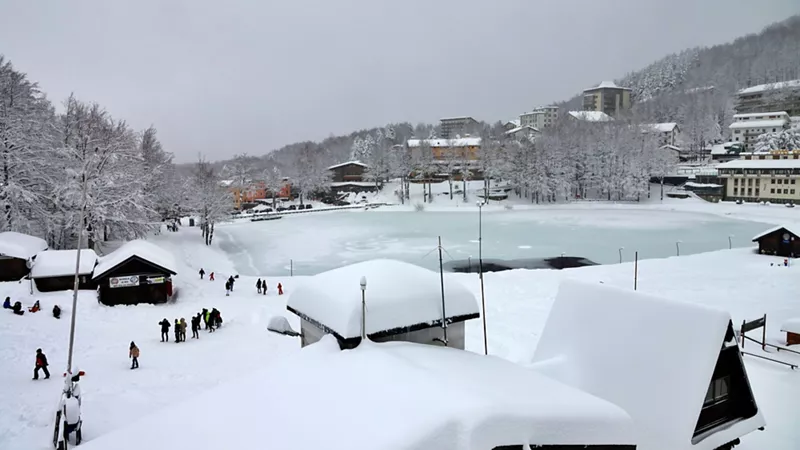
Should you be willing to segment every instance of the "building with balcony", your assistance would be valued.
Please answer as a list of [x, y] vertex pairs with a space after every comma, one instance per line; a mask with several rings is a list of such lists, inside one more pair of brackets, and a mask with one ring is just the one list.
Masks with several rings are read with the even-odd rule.
[[717, 165], [718, 175], [725, 185], [724, 194], [724, 199], [733, 201], [740, 200], [749, 202], [768, 201], [775, 203], [795, 203], [800, 202], [800, 156], [800, 152], [777, 151], [763, 154], [741, 153], [742, 158]]
[[583, 110], [602, 112], [610, 116], [615, 116], [631, 108], [631, 89], [618, 86], [612, 81], [604, 81], [597, 86], [583, 91]]
[[444, 118], [440, 119], [440, 126], [441, 130], [440, 134], [440, 138], [447, 139], [478, 133], [480, 124], [474, 118], [467, 116], [460, 117]]
[[795, 116], [800, 115], [800, 80], [791, 80], [789, 81], [758, 85], [746, 88], [737, 92], [736, 97], [736, 103], [735, 107], [738, 114], [761, 113], [772, 111], [785, 111], [791, 116]]
[[737, 114], [733, 116], [734, 122], [730, 125], [731, 135], [731, 141], [742, 143], [746, 152], [753, 151], [755, 143], [760, 135], [767, 133], [775, 133], [783, 130], [789, 128], [790, 120], [789, 116], [786, 112], [780, 111], [760, 113]]
[[419, 159], [425, 156], [421, 154], [424, 148], [429, 147], [433, 161], [441, 162], [453, 159], [469, 161], [477, 161], [480, 155], [481, 143], [481, 138], [458, 138], [456, 139], [411, 139], [407, 141], [407, 145], [411, 152], [412, 158]]
[[555, 106], [545, 106], [537, 108], [532, 111], [521, 114], [519, 120], [519, 126], [527, 126], [535, 128], [539, 130], [552, 126], [555, 124], [559, 116], [559, 107]]

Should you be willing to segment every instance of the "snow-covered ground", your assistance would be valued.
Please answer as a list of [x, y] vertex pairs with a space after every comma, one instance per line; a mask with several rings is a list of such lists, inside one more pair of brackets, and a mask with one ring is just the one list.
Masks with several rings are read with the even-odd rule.
[[[241, 263], [260, 249], [270, 258], [270, 241], [250, 253], [250, 248], [237, 251], [225, 245], [224, 237], [209, 247], [202, 245], [198, 229], [183, 227], [179, 232], [157, 235], [151, 240], [174, 256], [177, 266], [176, 285], [181, 293], [177, 303], [157, 306], [105, 307], [98, 304], [91, 293], [80, 293], [75, 358], [78, 368], [87, 372], [83, 385], [84, 436], [86, 441], [132, 423], [150, 413], [203, 394], [207, 389], [269, 366], [275, 359], [299, 349], [299, 340], [268, 333], [266, 329], [270, 316], [283, 313], [297, 329], [297, 320], [285, 312], [285, 297], [277, 297], [275, 287], [280, 281], [288, 294], [305, 279], [263, 271], [255, 263], [246, 276]], [[0, 294], [30, 305], [39, 298], [44, 311], [19, 317], [7, 311], [0, 313], [0, 416], [0, 449], [47, 449], [52, 435], [52, 418], [62, 384], [60, 377], [66, 364], [69, 327], [70, 293], [28, 295], [29, 283], [0, 283]], [[783, 339], [778, 327], [787, 319], [800, 316], [800, 266], [778, 267], [780, 259], [757, 255], [749, 248], [639, 261], [638, 288], [644, 292], [728, 309], [736, 324], [768, 314], [768, 340], [779, 344]], [[561, 278], [574, 278], [628, 288], [633, 287], [633, 264], [628, 262], [560, 271], [512, 271], [486, 274], [485, 283], [489, 353], [523, 364], [530, 362]], [[647, 212], [651, 218], [697, 225], [696, 217], [706, 214], [772, 223], [792, 223], [798, 211], [778, 206], [732, 205], [673, 200], [642, 205], [578, 204], [532, 207], [512, 214], [549, 214], [589, 221], [592, 211], [617, 211], [596, 213], [597, 220], [626, 222], [626, 214]], [[767, 430], [744, 437], [741, 449], [794, 450], [800, 438], [796, 406], [800, 393], [800, 373], [770, 362], [745, 357], [757, 400], [767, 421]], [[203, 308], [218, 307], [225, 322], [221, 330], [181, 344], [159, 342], [158, 320], [189, 317]], [[357, 215], [365, 221], [364, 230], [369, 233], [369, 212], [315, 213], [318, 228], [301, 230], [308, 247], [330, 245], [330, 235], [325, 233], [329, 216]], [[49, 358], [54, 379], [31, 381], [35, 348], [42, 348]], [[467, 349], [482, 353], [484, 349], [480, 319], [467, 323]], [[446, 278], [460, 281], [480, 298], [478, 276], [468, 274], [447, 274]], [[140, 369], [130, 370], [126, 352], [132, 339], [141, 348]], [[228, 274], [242, 273], [231, 298], [224, 295], [223, 280]], [[268, 276], [269, 296], [257, 296], [254, 286], [257, 276]], [[197, 272], [202, 266], [207, 273], [214, 271], [218, 281], [199, 280]], [[48, 313], [55, 302], [65, 310], [59, 321]], [[647, 220], [643, 217], [620, 229], [630, 232]], [[509, 213], [500, 206], [484, 210], [485, 215]], [[782, 353], [770, 356], [800, 362], [800, 358]], [[719, 238], [727, 246], [727, 233], [721, 230]], [[368, 244], [370, 236], [362, 233], [360, 241]], [[716, 230], [721, 224], [710, 218]]]

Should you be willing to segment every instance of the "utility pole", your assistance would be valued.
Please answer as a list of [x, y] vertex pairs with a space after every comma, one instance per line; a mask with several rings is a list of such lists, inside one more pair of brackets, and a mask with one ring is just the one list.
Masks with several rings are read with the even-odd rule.
[[81, 213], [80, 215], [76, 262], [73, 289], [73, 298], [71, 316], [70, 332], [68, 353], [67, 372], [69, 375], [71, 373], [73, 356], [75, 331], [77, 302], [79, 286], [81, 250], [84, 231], [85, 209], [86, 209], [87, 185], [86, 172], [85, 169], [82, 178]]
[[443, 264], [442, 249], [441, 236], [439, 236], [438, 239], [439, 266], [440, 274], [441, 296], [442, 308], [442, 319], [443, 341], [444, 345], [448, 347], [447, 328], [447, 323], [445, 295], [444, 285], [443, 270]]
[[486, 325], [486, 310], [485, 305], [484, 282], [482, 263], [482, 208], [486, 203], [480, 200], [477, 204], [479, 208], [479, 275], [481, 290], [481, 304], [482, 310], [481, 314], [482, 318], [484, 339], [484, 349], [485, 355], [488, 355], [488, 343]]

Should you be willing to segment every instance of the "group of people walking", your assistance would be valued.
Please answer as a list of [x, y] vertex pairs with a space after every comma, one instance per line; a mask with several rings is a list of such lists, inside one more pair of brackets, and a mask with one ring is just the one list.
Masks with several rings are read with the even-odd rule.
[[[220, 327], [223, 321], [220, 313], [215, 307], [209, 311], [206, 307], [190, 319], [192, 335], [192, 339], [199, 339], [199, 332], [202, 321], [205, 325], [205, 329], [211, 332]], [[185, 318], [174, 319], [174, 342], [178, 343], [185, 342], [187, 324]], [[165, 318], [158, 323], [161, 327], [161, 342], [169, 342], [169, 331], [173, 325]]]
[[[225, 281], [226, 296], [230, 296], [231, 292], [233, 292], [235, 283], [238, 278], [238, 275], [234, 276], [232, 275]], [[266, 280], [263, 280], [259, 277], [256, 283], [257, 293], [263, 295], [267, 295], [268, 286]], [[276, 287], [277, 287], [278, 295], [283, 295], [283, 287], [281, 283], [278, 283]], [[200, 268], [199, 272], [200, 280], [204, 279], [205, 273], [206, 273], [203, 268]], [[209, 276], [209, 281], [214, 281], [214, 272], [211, 272]]]

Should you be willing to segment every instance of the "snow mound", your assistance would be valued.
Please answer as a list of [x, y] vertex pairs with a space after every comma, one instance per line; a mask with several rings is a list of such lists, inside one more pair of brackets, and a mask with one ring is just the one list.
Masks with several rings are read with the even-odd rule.
[[0, 256], [6, 256], [26, 260], [31, 258], [48, 248], [47, 242], [40, 238], [12, 231], [0, 232]]
[[[49, 250], [38, 254], [35, 262], [31, 270], [31, 274], [32, 278], [60, 277], [74, 274], [78, 250]], [[90, 249], [82, 249], [79, 271], [79, 275], [88, 275], [92, 273], [98, 258], [95, 252]]]
[[[211, 450], [225, 448], [263, 448], [309, 450], [324, 448], [358, 450], [435, 448], [439, 450], [490, 449], [501, 445], [522, 444], [634, 444], [631, 419], [618, 407], [502, 359], [449, 348], [397, 342], [377, 344], [368, 341], [351, 351], [330, 351], [320, 344], [336, 345], [335, 339], [323, 340], [260, 372], [193, 397], [186, 403], [159, 411], [137, 423], [92, 440], [81, 446], [88, 450], [138, 450], [142, 448], [190, 448], [194, 450]], [[320, 413], [309, 413], [310, 409], [320, 408]], [[197, 433], [204, 429], [214, 433]]]
[[793, 333], [800, 334], [800, 317], [795, 318], [791, 318], [786, 320], [781, 327], [781, 332], [789, 332]]
[[704, 399], [731, 319], [728, 313], [696, 304], [671, 301], [629, 290], [568, 280], [562, 282], [534, 355], [534, 368], [560, 381], [618, 405], [630, 415], [641, 434], [639, 442], [640, 448], [712, 449], [764, 425], [761, 412], [691, 446], [691, 441]]
[[[331, 270], [311, 277], [290, 295], [286, 306], [290, 311], [301, 314], [323, 325], [345, 339], [359, 337], [361, 333], [362, 304], [361, 278], [365, 276], [367, 283], [365, 294], [366, 304], [366, 333], [370, 334], [427, 323], [433, 323], [442, 319], [442, 298], [439, 274], [415, 265], [393, 260], [371, 260]], [[479, 311], [475, 296], [459, 282], [446, 279], [444, 288], [447, 319], [478, 315]]]
[[268, 330], [281, 334], [293, 336], [297, 336], [299, 335], [291, 326], [286, 318], [282, 316], [273, 316], [270, 320], [267, 326]]
[[94, 271], [93, 279], [97, 279], [121, 263], [135, 256], [150, 262], [176, 274], [176, 264], [172, 255], [152, 243], [142, 240], [134, 240], [124, 244], [116, 250], [100, 258], [98, 263]]

